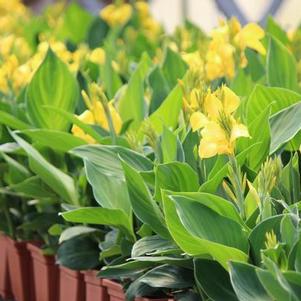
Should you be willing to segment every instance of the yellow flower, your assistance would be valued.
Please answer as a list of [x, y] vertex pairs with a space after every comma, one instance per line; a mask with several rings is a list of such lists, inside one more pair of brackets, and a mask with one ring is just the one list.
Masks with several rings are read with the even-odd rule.
[[112, 27], [117, 26], [121, 26], [127, 23], [131, 17], [132, 13], [132, 8], [130, 4], [125, 3], [118, 5], [112, 4], [108, 5], [103, 9], [101, 10], [100, 14], [101, 18], [105, 21]]
[[[116, 110], [114, 106], [112, 101], [107, 103], [103, 103], [103, 101], [107, 101], [102, 99], [103, 92], [101, 88], [94, 83], [92, 83], [89, 88], [90, 92], [90, 98], [85, 91], [82, 91], [82, 95], [85, 102], [88, 108], [85, 112], [81, 114], [78, 118], [85, 123], [94, 125], [98, 125], [106, 130], [110, 130], [110, 127], [108, 121], [107, 115], [105, 109], [105, 105], [109, 106], [108, 107], [109, 113], [112, 119], [113, 126], [116, 133], [119, 133], [122, 127], [122, 122], [121, 118], [119, 114]], [[83, 139], [89, 143], [95, 143], [95, 139], [86, 134], [77, 126], [73, 124], [72, 131], [73, 135], [77, 136]]]
[[206, 55], [206, 69], [207, 79], [212, 80], [225, 76], [233, 79], [235, 72], [235, 64], [233, 54], [234, 56], [235, 49], [232, 45], [226, 42], [223, 42], [218, 39], [211, 41], [209, 45], [209, 49]]
[[[73, 135], [78, 137], [86, 141], [87, 143], [92, 144], [96, 142], [94, 138], [84, 132], [81, 128], [76, 125], [73, 125], [71, 131]], [[95, 124], [95, 121], [92, 113], [88, 110], [85, 110], [81, 115], [77, 116], [78, 119], [83, 122], [87, 124], [91, 124], [91, 125]]]
[[105, 63], [105, 59], [106, 55], [104, 49], [102, 48], [96, 48], [89, 54], [88, 58], [90, 61], [96, 64], [100, 64], [101, 65]]
[[264, 47], [260, 41], [265, 35], [264, 30], [258, 25], [254, 23], [250, 23], [245, 26], [235, 35], [234, 40], [234, 41], [239, 48], [243, 51], [247, 48], [251, 48], [251, 49], [255, 50], [261, 54], [264, 55], [266, 54], [266, 51]]
[[202, 158], [207, 158], [221, 154], [234, 154], [236, 140], [241, 137], [249, 137], [249, 133], [247, 127], [236, 120], [233, 116], [233, 114], [237, 109], [239, 105], [239, 99], [237, 95], [226, 86], [223, 86], [213, 93], [209, 90], [207, 93], [203, 106], [203, 112], [198, 111], [193, 113], [190, 118], [190, 123], [193, 131], [201, 129], [201, 139], [199, 147], [199, 156]]

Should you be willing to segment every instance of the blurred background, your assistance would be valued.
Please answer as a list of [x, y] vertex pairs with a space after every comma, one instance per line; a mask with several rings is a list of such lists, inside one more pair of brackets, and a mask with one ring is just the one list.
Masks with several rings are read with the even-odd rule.
[[[163, 23], [167, 31], [172, 31], [183, 19], [187, 18], [199, 25], [205, 30], [209, 31], [216, 26], [220, 17], [230, 17], [234, 15], [238, 17], [243, 24], [250, 21], [256, 21], [263, 25], [268, 15], [273, 15], [278, 22], [286, 29], [292, 29], [299, 25], [301, 18], [301, 0], [254, 0], [250, 1], [244, 0], [150, 0], [151, 8], [155, 17]], [[96, 13], [102, 7], [111, 1], [102, 0], [72, 0], [79, 3], [91, 11]], [[38, 13], [45, 6], [56, 1], [54, 0], [24, 0], [24, 2], [30, 6]]]

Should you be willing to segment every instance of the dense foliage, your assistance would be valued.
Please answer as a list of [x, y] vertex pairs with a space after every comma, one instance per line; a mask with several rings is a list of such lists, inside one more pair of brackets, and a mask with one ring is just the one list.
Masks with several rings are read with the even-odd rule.
[[268, 19], [265, 29], [253, 23], [243, 26], [234, 18], [223, 22], [208, 35], [188, 21], [169, 36], [151, 15], [147, 3], [133, 0], [130, 5], [119, 0], [105, 8], [95, 17], [75, 3], [68, 5], [62, 2], [49, 7], [39, 16], [34, 15], [17, 0], [0, 1], [0, 230], [16, 240], [43, 240], [45, 254], [56, 254], [59, 263], [73, 269], [100, 269], [99, 276], [118, 280], [125, 286], [129, 301], [136, 296], [158, 296], [174, 294], [177, 300], [301, 300], [301, 192], [300, 179], [301, 109], [300, 28], [287, 34], [272, 18]]

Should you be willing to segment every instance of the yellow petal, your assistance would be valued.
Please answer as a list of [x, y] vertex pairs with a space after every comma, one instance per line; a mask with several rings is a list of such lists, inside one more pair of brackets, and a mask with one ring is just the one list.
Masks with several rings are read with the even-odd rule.
[[204, 139], [202, 139], [200, 143], [198, 151], [199, 153], [200, 158], [209, 158], [214, 156], [217, 155], [217, 147], [216, 143], [212, 142], [209, 142]]
[[224, 106], [224, 110], [226, 114], [230, 114], [236, 111], [237, 108], [239, 107], [240, 101], [239, 97], [235, 94], [232, 90], [225, 86], [222, 87], [223, 98], [224, 96], [223, 102]]
[[241, 124], [235, 122], [232, 129], [231, 134], [231, 142], [232, 142], [241, 137], [250, 137], [247, 127], [245, 125]]
[[265, 55], [266, 51], [262, 44], [259, 40], [261, 40], [264, 36], [265, 35], [264, 31], [260, 26], [255, 23], [250, 23], [245, 26], [242, 29], [235, 37], [234, 40], [237, 45], [243, 50], [247, 47], [248, 47], [255, 50], [264, 55]]
[[216, 119], [219, 117], [219, 113], [221, 112], [223, 108], [222, 103], [214, 94], [210, 93], [206, 96], [205, 101], [205, 110], [209, 117], [215, 120]]
[[208, 122], [208, 120], [206, 116], [200, 112], [195, 112], [191, 115], [190, 119], [190, 123], [193, 131], [194, 132], [199, 129], [204, 127]]

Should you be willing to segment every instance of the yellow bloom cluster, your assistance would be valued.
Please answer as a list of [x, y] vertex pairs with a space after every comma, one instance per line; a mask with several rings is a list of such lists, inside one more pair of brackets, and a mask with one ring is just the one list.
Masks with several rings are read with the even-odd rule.
[[111, 27], [117, 26], [121, 26], [127, 23], [131, 17], [132, 15], [132, 6], [129, 4], [125, 3], [121, 3], [119, 4], [112, 4], [108, 5], [103, 9], [100, 11], [100, 15], [102, 19], [108, 23]]
[[[106, 130], [110, 130], [107, 114], [105, 110], [105, 106], [107, 106], [109, 113], [111, 117], [114, 129], [116, 133], [120, 132], [122, 125], [122, 120], [114, 106], [112, 101], [104, 104], [103, 93], [102, 88], [95, 83], [92, 83], [89, 87], [90, 96], [88, 96], [86, 92], [82, 90], [82, 96], [85, 102], [88, 109], [84, 111], [81, 115], [77, 116], [79, 120], [87, 124], [93, 125], [97, 125], [101, 127]], [[73, 135], [81, 138], [89, 143], [95, 143], [95, 139], [89, 135], [84, 132], [81, 128], [76, 125], [73, 125], [72, 130]]]
[[159, 35], [161, 31], [161, 27], [160, 23], [153, 18], [150, 13], [149, 4], [144, 1], [137, 1], [135, 5], [135, 7], [137, 10], [140, 24], [145, 35], [151, 39], [156, 39], [158, 35]]
[[227, 22], [222, 22], [220, 27], [216, 28], [211, 35], [212, 38], [209, 44], [206, 56], [206, 72], [208, 80], [213, 80], [217, 78], [225, 76], [231, 78], [235, 75], [235, 64], [238, 60], [241, 67], [245, 67], [247, 63], [244, 51], [247, 48], [253, 49], [263, 55], [267, 52], [260, 41], [264, 36], [264, 31], [260, 26], [254, 23], [250, 23], [243, 27], [236, 18], [233, 18]]
[[191, 115], [190, 122], [193, 131], [201, 129], [201, 139], [199, 147], [199, 156], [202, 158], [208, 158], [220, 154], [234, 154], [236, 140], [241, 137], [249, 137], [248, 129], [242, 124], [235, 119], [234, 114], [238, 107], [239, 107], [240, 101], [239, 97], [231, 90], [227, 86], [223, 86], [214, 92], [208, 91], [203, 98], [199, 98], [198, 101], [203, 101], [199, 106], [202, 110], [195, 112]]

